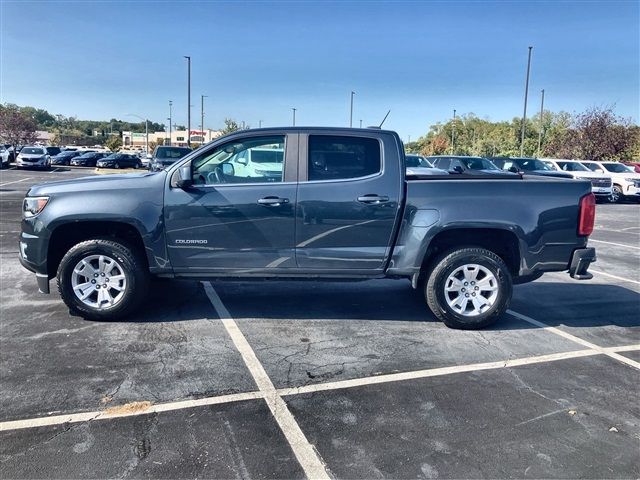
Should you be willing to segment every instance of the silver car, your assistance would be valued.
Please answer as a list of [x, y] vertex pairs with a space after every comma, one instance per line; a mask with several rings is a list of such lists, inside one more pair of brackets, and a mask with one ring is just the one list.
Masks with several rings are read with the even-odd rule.
[[45, 147], [37, 146], [24, 146], [16, 158], [16, 168], [30, 168], [49, 169], [51, 166], [51, 158]]

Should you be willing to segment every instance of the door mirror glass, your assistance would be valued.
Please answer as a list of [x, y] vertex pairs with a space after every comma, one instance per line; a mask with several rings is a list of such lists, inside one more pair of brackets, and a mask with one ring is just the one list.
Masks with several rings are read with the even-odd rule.
[[178, 173], [177, 171], [178, 177], [176, 181], [176, 187], [183, 189], [187, 189], [193, 185], [191, 170], [191, 164], [187, 162], [187, 164], [179, 168]]
[[222, 171], [223, 175], [232, 176], [236, 175], [235, 174], [235, 170], [234, 166], [230, 163], [223, 163], [222, 166]]

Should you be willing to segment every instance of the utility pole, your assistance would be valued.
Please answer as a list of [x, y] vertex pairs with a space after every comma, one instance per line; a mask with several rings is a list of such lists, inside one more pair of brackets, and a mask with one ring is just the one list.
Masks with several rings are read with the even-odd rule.
[[544, 101], [545, 91], [543, 88], [541, 91], [541, 101], [540, 116], [539, 137], [537, 153], [537, 156], [540, 157], [541, 151], [541, 146], [543, 130], [543, 117]]
[[353, 101], [355, 93], [354, 91], [351, 91], [350, 102], [350, 120], [349, 127], [352, 128], [353, 112]]
[[412, 136], [408, 135], [408, 139], [407, 144], [411, 143], [411, 137]]
[[201, 95], [201, 127], [200, 129], [202, 133], [201, 133], [203, 140], [203, 144], [204, 142], [204, 98], [206, 98], [209, 96], [205, 95]]
[[259, 120], [259, 128], [262, 128], [262, 120]]
[[455, 129], [456, 113], [456, 109], [454, 109], [453, 112], [452, 132], [451, 137], [451, 154], [453, 155], [455, 151]]
[[187, 105], [188, 109], [187, 122], [187, 145], [190, 149], [191, 145], [190, 133], [191, 123], [191, 56], [184, 56], [188, 62], [188, 100]]
[[296, 110], [297, 110], [296, 108], [292, 108], [293, 116], [293, 126], [297, 125], [296, 124]]
[[360, 124], [360, 128], [362, 128], [362, 124], [363, 120], [361, 119], [359, 120]]
[[169, 146], [173, 145], [172, 144], [172, 102], [173, 101], [169, 100], [169, 111], [170, 109], [169, 116]]
[[521, 130], [521, 140], [520, 157], [524, 156], [524, 145], [526, 122], [527, 105], [530, 68], [531, 60], [532, 46], [528, 46], [528, 58], [525, 88], [524, 105], [524, 109]]

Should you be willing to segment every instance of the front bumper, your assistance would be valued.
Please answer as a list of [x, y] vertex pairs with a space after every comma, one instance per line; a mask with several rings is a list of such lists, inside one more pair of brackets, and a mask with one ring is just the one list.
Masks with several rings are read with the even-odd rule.
[[23, 267], [35, 274], [39, 290], [43, 293], [49, 293], [49, 277], [47, 269], [47, 252], [48, 238], [27, 233], [23, 230], [20, 235], [19, 246], [19, 260]]
[[573, 252], [570, 265], [569, 272], [571, 277], [578, 280], [588, 280], [594, 277], [593, 275], [587, 271], [591, 263], [596, 261], [596, 252], [594, 247], [588, 247], [577, 249]]

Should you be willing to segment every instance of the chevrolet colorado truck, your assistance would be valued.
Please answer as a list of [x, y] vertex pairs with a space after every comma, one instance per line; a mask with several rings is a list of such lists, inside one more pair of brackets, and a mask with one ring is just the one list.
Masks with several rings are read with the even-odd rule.
[[[32, 186], [24, 200], [19, 252], [22, 264], [36, 275], [40, 292], [49, 293], [49, 281], [56, 276], [59, 293], [71, 311], [88, 319], [109, 320], [128, 316], [143, 300], [152, 277], [205, 279], [218, 278], [252, 279], [261, 278], [357, 280], [383, 278], [409, 279], [413, 287], [421, 290], [432, 313], [449, 327], [471, 329], [489, 325], [508, 309], [513, 284], [535, 280], [545, 272], [566, 271], [575, 279], [589, 279], [588, 266], [595, 258], [595, 250], [586, 246], [594, 225], [595, 203], [589, 182], [500, 173], [493, 174], [405, 175], [404, 147], [397, 133], [378, 129], [313, 128], [294, 127], [242, 131], [224, 136], [190, 153], [163, 171], [91, 177]], [[271, 158], [265, 170], [258, 163], [249, 173], [245, 167], [252, 151]]]

